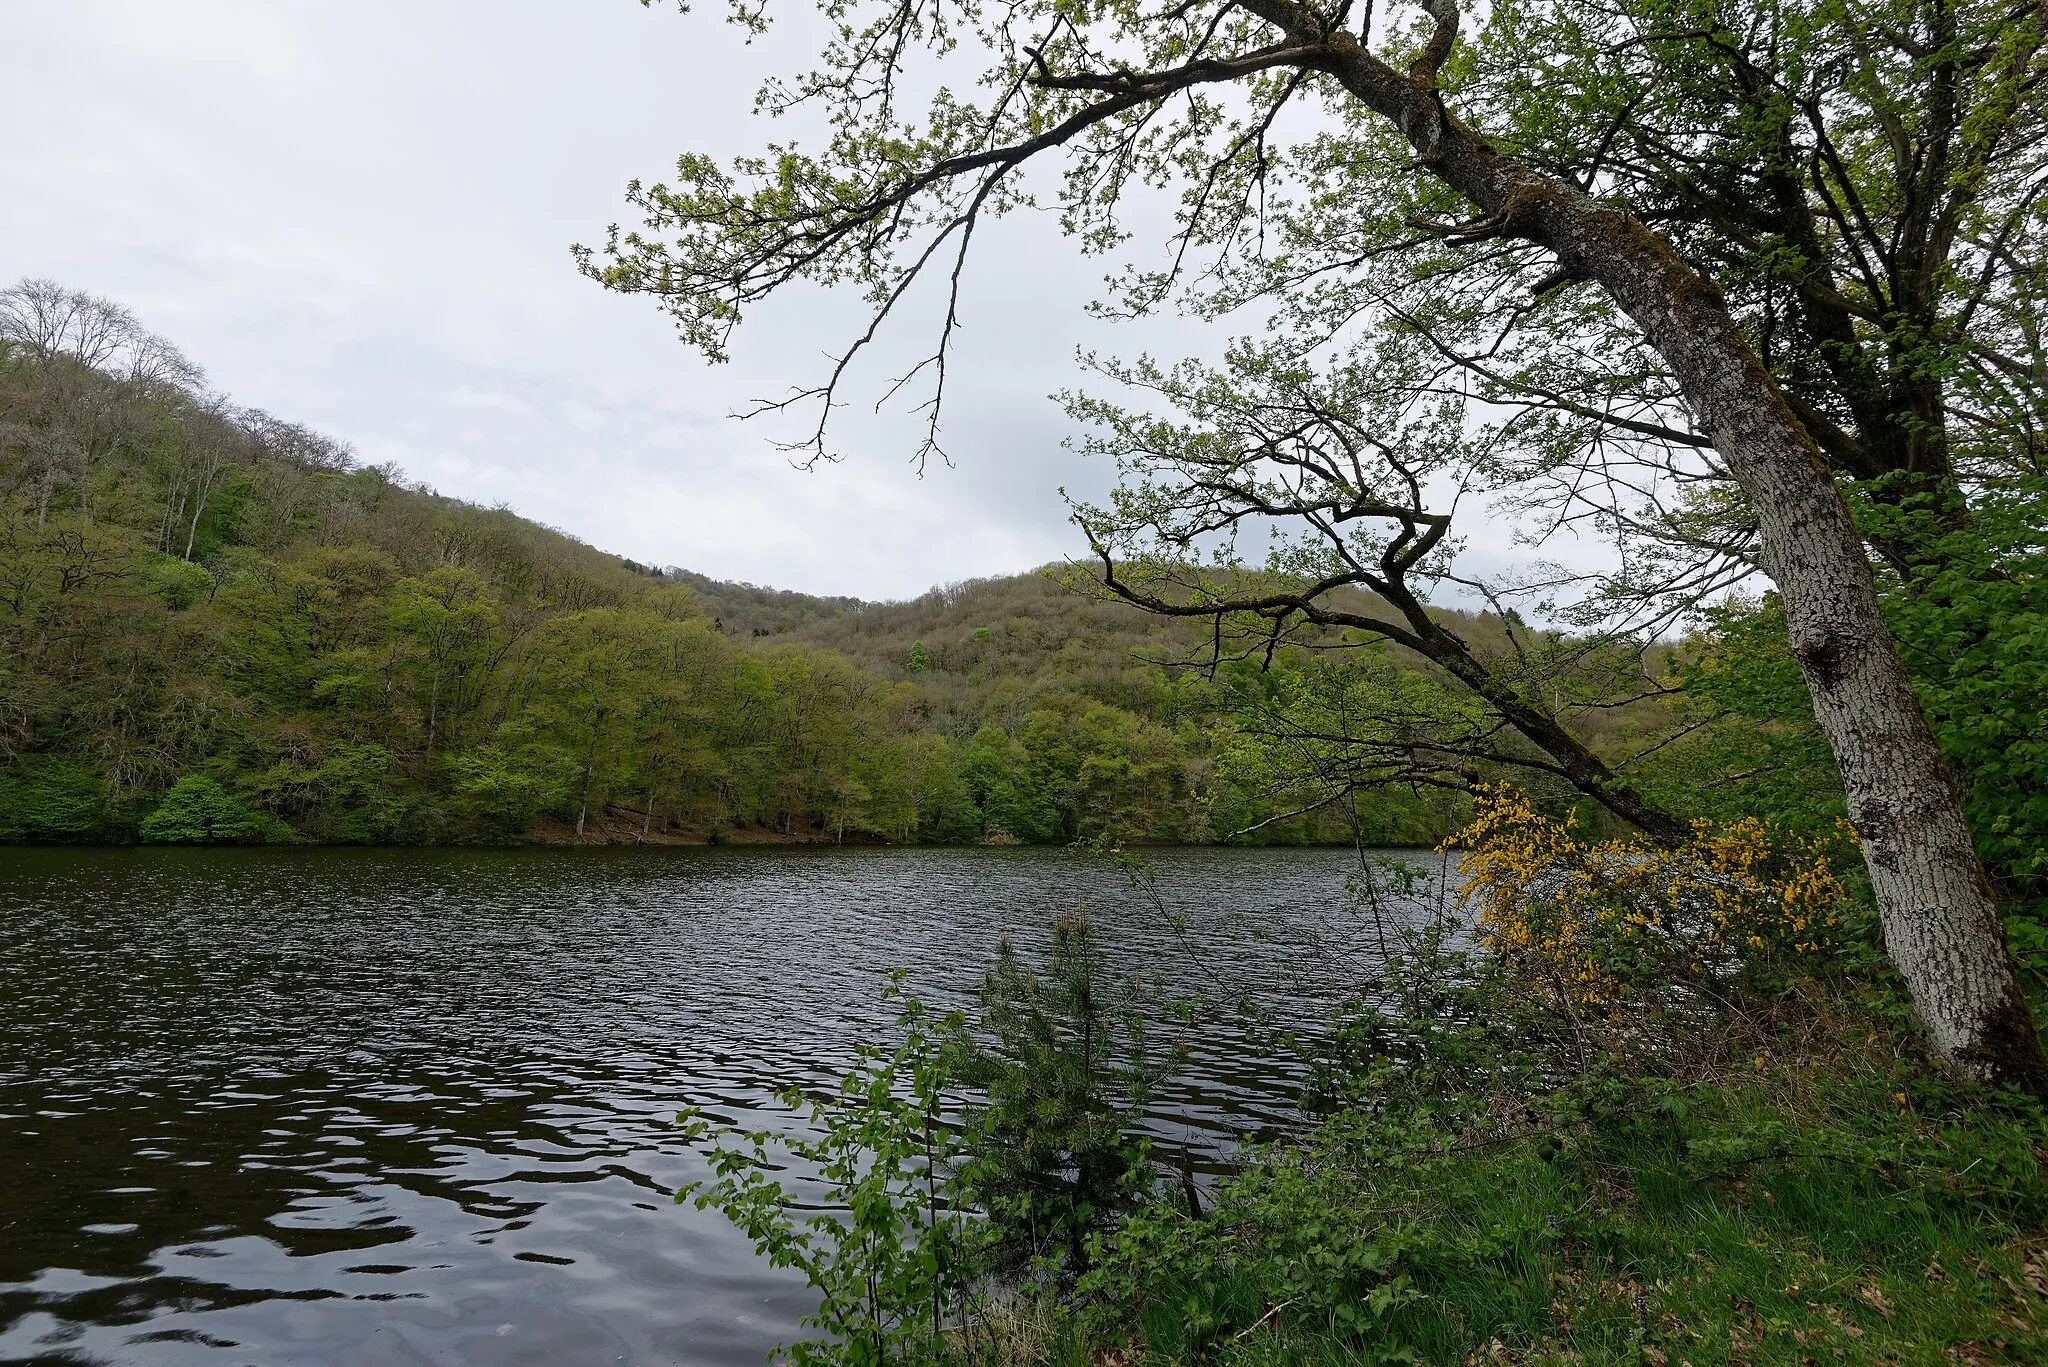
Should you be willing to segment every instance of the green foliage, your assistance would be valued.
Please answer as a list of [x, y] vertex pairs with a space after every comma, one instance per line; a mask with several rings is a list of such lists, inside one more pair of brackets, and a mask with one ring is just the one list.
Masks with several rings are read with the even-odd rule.
[[1342, 1116], [1299, 1143], [1252, 1154], [1199, 1222], [1157, 1209], [1126, 1223], [1085, 1288], [1096, 1308], [1093, 1325], [1069, 1324], [1074, 1338], [1140, 1341], [1150, 1362], [1228, 1364], [1391, 1361], [1796, 1362], [1834, 1349], [1850, 1360], [1936, 1361], [1963, 1342], [2002, 1343], [2010, 1361], [2031, 1360], [2048, 1345], [2038, 1284], [2048, 1260], [2024, 1234], [2048, 1212], [2048, 1189], [2036, 1154], [2040, 1117], [1999, 1113], [1910, 1068], [1903, 1076], [1861, 1051], [1806, 1079], [1773, 1065], [1719, 1082], [1657, 1083], [1619, 1077], [1550, 1106], [1540, 1126], [1484, 1143]]
[[1057, 838], [1061, 830], [1060, 813], [1042, 787], [1028, 750], [998, 727], [985, 726], [976, 732], [966, 747], [959, 770], [968, 795], [988, 827], [1025, 843], [1045, 843]]
[[[973, 1233], [955, 1168], [963, 1150], [958, 1133], [944, 1123], [946, 1037], [959, 1025], [953, 1017], [932, 1023], [917, 1000], [909, 999], [898, 1021], [903, 1039], [892, 1052], [864, 1045], [857, 1064], [829, 1098], [812, 1099], [796, 1088], [783, 1095], [784, 1105], [808, 1114], [814, 1135], [765, 1130], [714, 1131], [698, 1112], [680, 1113], [694, 1139], [713, 1139], [708, 1155], [717, 1180], [677, 1191], [677, 1202], [694, 1197], [698, 1209], [717, 1208], [737, 1225], [774, 1266], [802, 1271], [821, 1304], [804, 1322], [826, 1336], [780, 1349], [796, 1367], [908, 1365], [948, 1360], [947, 1318], [958, 1310], [974, 1285], [969, 1255]], [[805, 1218], [793, 1213], [793, 1196], [776, 1176], [790, 1158], [809, 1165], [824, 1188], [825, 1211]]]
[[[1134, 995], [1111, 984], [1086, 921], [1062, 916], [1042, 978], [1021, 968], [1005, 940], [984, 986], [979, 1020], [973, 1028], [960, 1012], [934, 1021], [915, 998], [904, 998], [892, 1052], [868, 1044], [830, 1096], [814, 1099], [793, 1088], [782, 1103], [809, 1118], [808, 1132], [715, 1128], [696, 1110], [680, 1116], [705, 1151], [717, 1178], [676, 1193], [729, 1217], [774, 1265], [804, 1272], [821, 1305], [805, 1322], [827, 1336], [780, 1350], [799, 1365], [944, 1362], [997, 1347], [990, 1326], [1023, 1285], [1072, 1287], [1098, 1237], [1148, 1196], [1149, 1146], [1131, 1132], [1139, 1110], [1171, 1060], [1148, 1057]], [[801, 1217], [787, 1178], [793, 1163], [823, 1187], [824, 1212]], [[886, 1000], [901, 996], [900, 972], [883, 992]], [[802, 1204], [815, 1210], [819, 1198], [807, 1190]]]
[[144, 583], [147, 589], [175, 611], [188, 608], [210, 596], [215, 587], [214, 576], [201, 565], [167, 556], [152, 558], [144, 574]]
[[1839, 778], [1826, 742], [1813, 719], [1810, 700], [1789, 647], [1783, 605], [1774, 593], [1758, 599], [1732, 598], [1706, 611], [1694, 636], [1672, 661], [1672, 675], [1687, 697], [1722, 717], [1681, 743], [1644, 777], [1645, 786], [1678, 808], [1705, 818], [1759, 817], [1791, 830], [1815, 833], [1831, 828], [1845, 813]]
[[[1145, 1362], [1171, 1367], [1443, 1362], [1605, 1363], [2037, 1360], [2048, 1351], [2048, 1116], [2024, 1097], [1987, 1094], [1928, 1060], [1868, 922], [1807, 965], [1808, 975], [1731, 974], [1676, 1036], [1533, 1006], [1519, 962], [1489, 955], [1453, 917], [1380, 926], [1393, 952], [1326, 1033], [1307, 1035], [1318, 1120], [1307, 1131], [1244, 1149], [1199, 1211], [1150, 1184], [1128, 1114], [1152, 1084], [1133, 994], [1111, 990], [1080, 920], [1056, 928], [1054, 958], [1033, 974], [1004, 946], [985, 986], [978, 1034], [957, 1016], [932, 1029], [912, 1002], [897, 1053], [872, 1051], [811, 1119], [820, 1140], [750, 1134], [715, 1151], [720, 1182], [700, 1193], [825, 1294], [816, 1324], [837, 1335], [794, 1350], [798, 1362]], [[1413, 909], [1424, 888], [1411, 868], [1371, 866], [1352, 889], [1360, 918]], [[818, 1168], [835, 1210], [800, 1220], [780, 1179], [784, 1152]], [[943, 1121], [949, 1084], [966, 1084], [970, 1100], [957, 1132]]]
[[1392, 927], [1393, 954], [1360, 985], [1357, 996], [1337, 1011], [1312, 1044], [1303, 1101], [1310, 1114], [1370, 1113], [1391, 1137], [1409, 1126], [1425, 1132], [1462, 1133], [1483, 1122], [1491, 1096], [1523, 1089], [1545, 1066], [1545, 1054], [1557, 1049], [1558, 1016], [1498, 991], [1482, 953], [1460, 947], [1466, 937], [1456, 922], [1441, 917], [1423, 924]]
[[1078, 913], [1057, 918], [1048, 958], [1040, 970], [1026, 970], [1005, 938], [983, 983], [978, 1034], [956, 1031], [955, 1074], [978, 1098], [967, 1110], [968, 1158], [959, 1174], [985, 1212], [984, 1253], [991, 1269], [1065, 1285], [1088, 1265], [1090, 1241], [1148, 1195], [1152, 1174], [1149, 1144], [1132, 1133], [1134, 1120], [1175, 1060], [1174, 1052], [1148, 1050], [1136, 984], [1124, 985], [1110, 974], [1088, 920]]
[[[334, 443], [260, 415], [240, 414], [175, 383], [144, 383], [67, 358], [0, 354], [0, 702], [5, 704], [2, 839], [121, 838], [182, 774], [211, 774], [263, 816], [324, 842], [569, 839], [581, 817], [589, 839], [961, 840], [1210, 839], [1200, 781], [1213, 734], [1182, 692], [1166, 725], [1154, 627], [1035, 575], [939, 590], [909, 605], [810, 598], [626, 563], [502, 511], [464, 505], [355, 464]], [[82, 462], [51, 457], [90, 424], [100, 434]]]
[[500, 745], [483, 745], [462, 752], [449, 762], [454, 792], [467, 802], [486, 830], [509, 836], [525, 829], [541, 812], [562, 802], [574, 780], [573, 763], [568, 756], [530, 746], [513, 752]]
[[100, 833], [104, 816], [105, 794], [98, 778], [74, 763], [55, 757], [38, 755], [11, 774], [0, 771], [0, 839], [55, 841], [88, 839]]
[[153, 811], [141, 823], [140, 834], [144, 843], [171, 844], [247, 843], [263, 839], [269, 827], [261, 815], [234, 799], [215, 780], [201, 775], [189, 775], [173, 785]]
[[1924, 525], [1934, 519], [1926, 507], [1869, 510], [1865, 520], [1936, 545], [1942, 553], [1890, 587], [1886, 599], [1890, 619], [1940, 742], [1965, 782], [1965, 809], [1983, 857], [2001, 884], [2008, 910], [2048, 924], [2048, 748], [2048, 551], [2041, 534], [2048, 521], [2048, 480], [2038, 477], [2008, 481], [1979, 500], [1969, 526], [1945, 530]]
[[287, 757], [246, 781], [246, 792], [267, 812], [288, 814], [300, 828], [324, 841], [356, 844], [401, 839], [405, 830], [408, 803], [396, 786], [390, 751], [382, 745], [338, 741], [327, 747], [325, 754], [305, 763]]
[[[1153, 1207], [1130, 1218], [1119, 1228], [1102, 1265], [1080, 1287], [1110, 1326], [1135, 1329], [1149, 1353], [1166, 1362], [1205, 1361], [1238, 1346], [1241, 1334], [1311, 1327], [1353, 1350], [1355, 1361], [1415, 1361], [1416, 1355], [1390, 1321], [1419, 1296], [1403, 1266], [1406, 1242], [1400, 1229], [1377, 1229], [1347, 1211], [1330, 1183], [1301, 1179], [1305, 1166], [1274, 1155], [1255, 1162], [1252, 1174], [1225, 1186], [1212, 1212], [1197, 1220], [1166, 1207]], [[1135, 1309], [1135, 1324], [1109, 1308], [1120, 1302]]]
[[[1439, 785], [1461, 785], [1472, 764], [1455, 750], [1458, 735], [1469, 735], [1490, 725], [1481, 707], [1428, 673], [1396, 663], [1382, 647], [1348, 649], [1340, 659], [1322, 653], [1284, 652], [1270, 664], [1239, 661], [1223, 671], [1219, 692], [1231, 730], [1218, 758], [1217, 825], [1277, 840], [1328, 839], [1333, 828], [1369, 845], [1434, 845], [1458, 826], [1459, 804]], [[1417, 746], [1419, 736], [1443, 743]]]
[[[1877, 534], [1940, 551], [1908, 577], [1885, 580], [1885, 607], [1933, 728], [1963, 783], [1966, 816], [2005, 906], [2011, 944], [2039, 972], [2048, 962], [2048, 795], [2040, 779], [2048, 770], [2048, 582], [2048, 556], [2039, 545], [2039, 528], [2048, 518], [2048, 487], [2038, 480], [2015, 480], [1984, 496], [1969, 526], [1943, 529], [1924, 507], [1861, 503], [1860, 516]], [[1770, 594], [1759, 600], [1731, 599], [1704, 614], [1701, 629], [1673, 662], [1673, 674], [1688, 695], [1727, 716], [1673, 751], [1647, 776], [1647, 786], [1700, 816], [1760, 815], [1789, 829], [1820, 832], [1843, 814], [1838, 779], [1789, 648], [1782, 603]]]
[[1782, 599], [1773, 593], [1760, 601], [1730, 599], [1714, 606], [1704, 614], [1705, 628], [1698, 636], [1699, 648], [1674, 660], [1673, 674], [1688, 693], [1716, 704], [1737, 716], [1754, 721], [1804, 721], [1812, 718], [1811, 699], [1790, 651]]
[[374, 744], [336, 743], [309, 776], [318, 807], [314, 823], [326, 839], [341, 843], [369, 843], [391, 839], [398, 829], [404, 803], [393, 787], [392, 756], [386, 747]]
[[1141, 1207], [1106, 1237], [1072, 1307], [1035, 1345], [1041, 1356], [1073, 1358], [1127, 1344], [1158, 1364], [1425, 1362], [1802, 1362], [1824, 1350], [1851, 1361], [2034, 1360], [2048, 1348], [2048, 1252], [2036, 1233], [2048, 1212], [2048, 1117], [2023, 1097], [1987, 1095], [1929, 1061], [1874, 940], [1847, 941], [1796, 983], [1752, 974], [1672, 1038], [1532, 1007], [1515, 965], [1477, 950], [1453, 923], [1398, 931], [1398, 952], [1317, 1043], [1313, 1090], [1324, 1118], [1311, 1132], [1246, 1152], [1198, 1219], [1164, 1201]]

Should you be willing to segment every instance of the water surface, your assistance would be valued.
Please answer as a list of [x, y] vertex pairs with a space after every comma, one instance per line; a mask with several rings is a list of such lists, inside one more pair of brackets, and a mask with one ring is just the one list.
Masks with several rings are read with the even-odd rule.
[[[1336, 916], [1354, 858], [1348, 851], [1159, 851], [1157, 900], [1102, 863], [1050, 850], [220, 851], [0, 849], [0, 1362], [375, 1367], [391, 1364], [759, 1364], [810, 1305], [799, 1282], [767, 1270], [719, 1216], [671, 1204], [673, 1189], [706, 1173], [673, 1121], [679, 1102], [754, 1121], [779, 1088], [836, 1078], [861, 1040], [886, 1039], [892, 1012], [876, 995], [891, 968], [935, 1005], [966, 1003], [1001, 934], [1033, 950], [1056, 910], [1085, 905], [1127, 964], [1148, 966], [1180, 990], [1227, 985], [1312, 1015], [1309, 986], [1337, 992], [1357, 965], [1319, 957], [1306, 981], [1280, 973], [1328, 938], [1362, 951], [1366, 937]], [[1225, 1023], [1197, 1033], [1193, 1064], [1160, 1098], [1152, 1126], [1164, 1141], [1216, 1156], [1240, 1133], [1289, 1122], [1292, 1080]]]

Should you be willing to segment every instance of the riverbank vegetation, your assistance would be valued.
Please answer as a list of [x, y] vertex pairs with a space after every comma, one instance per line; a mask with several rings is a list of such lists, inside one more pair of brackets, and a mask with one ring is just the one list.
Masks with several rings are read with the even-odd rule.
[[938, 1022], [910, 1002], [897, 1050], [875, 1050], [835, 1097], [794, 1097], [828, 1141], [796, 1141], [814, 1160], [857, 1151], [881, 1157], [827, 1171], [840, 1213], [803, 1218], [785, 1202], [780, 1134], [718, 1138], [720, 1180], [687, 1196], [735, 1216], [771, 1257], [812, 1274], [831, 1336], [792, 1351], [812, 1363], [1157, 1364], [2020, 1363], [2048, 1352], [2048, 1128], [2037, 1101], [1963, 1079], [1929, 1054], [1855, 884], [1856, 850], [1841, 841], [1789, 839], [1757, 822], [1704, 823], [1677, 849], [1592, 837], [1510, 789], [1489, 789], [1459, 839], [1462, 890], [1368, 866], [1354, 886], [1358, 938], [1390, 937], [1396, 950], [1319, 1029], [1274, 1036], [1273, 1069], [1309, 1077], [1298, 1131], [1210, 1159], [1204, 1184], [1139, 1135], [1138, 1113], [1174, 1055], [1160, 1007], [1107, 965], [1085, 922], [1063, 917], [1046, 960], [1028, 975], [1005, 948], [974, 1013]]

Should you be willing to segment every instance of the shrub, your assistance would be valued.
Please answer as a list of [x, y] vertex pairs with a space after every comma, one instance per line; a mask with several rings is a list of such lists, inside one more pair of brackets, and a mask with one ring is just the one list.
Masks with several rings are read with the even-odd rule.
[[1135, 986], [1123, 984], [1107, 969], [1089, 920], [1077, 913], [1056, 919], [1050, 956], [1041, 971], [1026, 970], [1005, 938], [982, 988], [979, 1038], [960, 1029], [955, 1036], [953, 1074], [977, 1096], [966, 1112], [969, 1157], [963, 1175], [987, 1214], [985, 1256], [993, 1269], [1067, 1283], [1088, 1265], [1088, 1241], [1146, 1198], [1153, 1182], [1148, 1142], [1133, 1133], [1134, 1121], [1174, 1060], [1148, 1049]]
[[[780, 1098], [792, 1111], [808, 1112], [811, 1134], [712, 1127], [695, 1109], [680, 1113], [693, 1138], [706, 1143], [716, 1181], [684, 1187], [676, 1196], [725, 1213], [775, 1266], [801, 1270], [820, 1297], [820, 1309], [804, 1321], [828, 1336], [779, 1350], [796, 1367], [952, 1362], [1000, 1355], [998, 1339], [1015, 1311], [1073, 1286], [1098, 1239], [1152, 1194], [1147, 1145], [1132, 1132], [1136, 1111], [1167, 1065], [1148, 1057], [1131, 990], [1111, 982], [1086, 919], [1075, 914], [1055, 922], [1053, 950], [1042, 975], [1022, 968], [1005, 940], [984, 985], [979, 1037], [960, 1012], [934, 1022], [915, 998], [905, 998], [894, 1052], [863, 1045], [855, 1068], [823, 1099], [789, 1089]], [[813, 1170], [825, 1186], [825, 1212], [800, 1219], [780, 1178], [791, 1158]], [[899, 973], [884, 997], [900, 995]]]
[[214, 779], [190, 774], [176, 783], [140, 825], [140, 837], [144, 843], [178, 844], [248, 843], [261, 840], [269, 834], [272, 822], [233, 798]]
[[1854, 840], [1845, 824], [1832, 841], [1791, 835], [1755, 818], [1696, 824], [1690, 842], [1667, 849], [1633, 838], [1591, 841], [1579, 836], [1573, 815], [1559, 822], [1537, 813], [1525, 793], [1493, 786], [1477, 792], [1474, 820], [1449, 843], [1465, 849], [1463, 895], [1478, 906], [1480, 936], [1521, 989], [1565, 1013], [1618, 1019], [1647, 1010], [1664, 1012], [1729, 992], [1743, 979], [1780, 967], [1788, 956], [1809, 956], [1834, 946], [1840, 938], [1846, 898], [1832, 860]]
[[[803, 1321], [826, 1337], [782, 1347], [776, 1355], [799, 1367], [934, 1363], [950, 1359], [946, 1322], [974, 1290], [968, 1248], [973, 1232], [956, 1166], [964, 1151], [957, 1131], [941, 1123], [946, 1078], [944, 1037], [959, 1024], [949, 1017], [934, 1032], [921, 1005], [912, 998], [898, 1019], [903, 1042], [892, 1052], [862, 1045], [856, 1066], [828, 1098], [809, 1098], [793, 1087], [780, 1098], [793, 1111], [808, 1112], [814, 1136], [765, 1130], [713, 1130], [695, 1109], [679, 1113], [694, 1139], [713, 1141], [707, 1155], [717, 1180], [683, 1187], [675, 1199], [720, 1209], [774, 1266], [800, 1270], [820, 1297], [819, 1309]], [[792, 1158], [813, 1167], [824, 1186], [826, 1211], [799, 1219], [776, 1173]]]
[[203, 566], [175, 557], [161, 555], [153, 557], [145, 572], [144, 579], [147, 590], [175, 611], [184, 610], [211, 596], [216, 586], [215, 577]]

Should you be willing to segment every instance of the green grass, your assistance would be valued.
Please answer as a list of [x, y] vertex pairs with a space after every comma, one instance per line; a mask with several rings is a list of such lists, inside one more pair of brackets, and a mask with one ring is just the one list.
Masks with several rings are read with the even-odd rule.
[[1915, 1060], [1907, 1037], [1838, 1018], [1791, 1060], [1768, 1059], [1685, 1080], [1605, 1085], [1558, 1114], [1500, 1117], [1452, 1142], [1423, 1130], [1338, 1116], [1308, 1143], [1257, 1154], [1200, 1221], [1164, 1205], [1132, 1217], [1074, 1307], [1037, 1320], [1031, 1343], [1007, 1345], [1006, 1361], [1185, 1364], [1548, 1363], [2048, 1363], [2048, 1142], [2038, 1110], [2000, 1105]]

